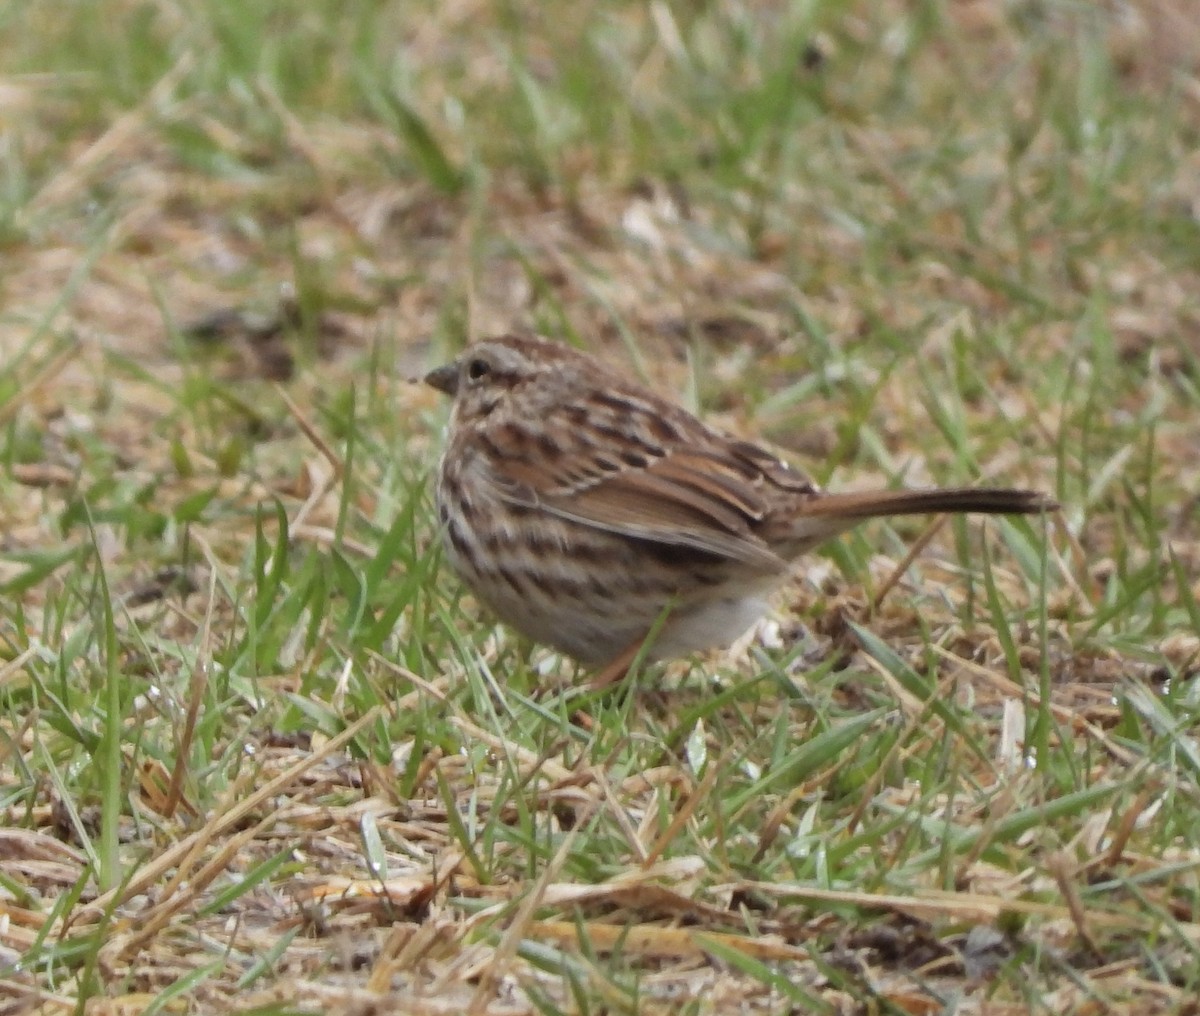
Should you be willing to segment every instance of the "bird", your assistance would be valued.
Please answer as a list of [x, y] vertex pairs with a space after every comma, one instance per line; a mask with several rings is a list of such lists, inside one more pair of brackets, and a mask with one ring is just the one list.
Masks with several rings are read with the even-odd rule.
[[617, 679], [640, 651], [650, 659], [672, 659], [734, 642], [769, 609], [771, 594], [790, 578], [798, 558], [865, 519], [938, 513], [1037, 514], [1058, 508], [1053, 499], [1037, 491], [992, 486], [825, 492], [803, 472], [759, 444], [716, 430], [682, 407], [584, 351], [535, 335], [506, 334], [474, 342], [455, 359], [425, 374], [423, 381], [453, 401], [435, 481], [435, 499], [446, 557], [461, 580], [500, 620], [526, 637]]

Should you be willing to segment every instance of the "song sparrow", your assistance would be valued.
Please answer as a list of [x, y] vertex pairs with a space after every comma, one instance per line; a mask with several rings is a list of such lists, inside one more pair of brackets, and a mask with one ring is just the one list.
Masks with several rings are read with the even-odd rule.
[[447, 556], [460, 577], [499, 618], [520, 632], [589, 665], [611, 663], [636, 648], [660, 618], [666, 617], [650, 649], [653, 658], [668, 658], [732, 642], [767, 610], [766, 596], [787, 578], [792, 560], [864, 519], [880, 516], [945, 512], [1036, 513], [1057, 507], [1051, 499], [1030, 490], [977, 488], [824, 493], [799, 471], [756, 445], [715, 431], [688, 412], [580, 351], [541, 339], [507, 336], [472, 344], [458, 360], [430, 372], [424, 381], [453, 398], [453, 408], [435, 489]]

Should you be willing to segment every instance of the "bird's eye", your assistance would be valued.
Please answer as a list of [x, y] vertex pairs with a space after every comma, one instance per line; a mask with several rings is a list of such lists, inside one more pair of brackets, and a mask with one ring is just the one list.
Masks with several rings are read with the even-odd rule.
[[474, 381], [480, 380], [490, 372], [490, 365], [483, 358], [474, 358], [467, 363], [467, 375], [469, 380]]

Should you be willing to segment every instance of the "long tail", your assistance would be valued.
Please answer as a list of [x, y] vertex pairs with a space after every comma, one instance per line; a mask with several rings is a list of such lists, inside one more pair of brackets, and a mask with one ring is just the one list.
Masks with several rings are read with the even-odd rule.
[[791, 521], [787, 547], [782, 556], [794, 557], [853, 527], [865, 519], [898, 515], [952, 513], [1014, 514], [1033, 514], [1055, 510], [1059, 506], [1053, 499], [1036, 491], [1004, 488], [947, 488], [920, 490], [888, 490], [840, 493], [820, 493], [809, 500]]
[[1052, 511], [1058, 507], [1056, 502], [1042, 493], [1030, 490], [1003, 488], [945, 488], [920, 490], [888, 490], [841, 493], [822, 493], [811, 500], [802, 508], [805, 516], [836, 516], [849, 519], [863, 519], [882, 516], [939, 513], [1030, 514]]

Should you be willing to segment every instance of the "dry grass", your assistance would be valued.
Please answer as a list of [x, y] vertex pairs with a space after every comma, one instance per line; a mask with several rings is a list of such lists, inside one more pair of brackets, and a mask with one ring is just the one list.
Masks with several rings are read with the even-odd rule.
[[[0, 1012], [609, 1012], [1194, 1013], [1200, 988], [1199, 487], [1200, 34], [1185, 4], [927, 3], [504, 6], [473, 0], [424, 5], [140, 5], [109, 0], [64, 21], [49, 4], [3, 14], [0, 41]], [[444, 407], [408, 378], [479, 334], [532, 327], [621, 360], [728, 428], [767, 436], [830, 485], [991, 481], [1053, 489], [1066, 508], [1046, 526], [1004, 522], [868, 528], [815, 557], [764, 629], [731, 652], [646, 671], [607, 697], [577, 692], [571, 667], [496, 630], [441, 569], [425, 489]]]

